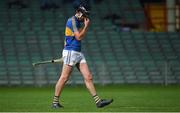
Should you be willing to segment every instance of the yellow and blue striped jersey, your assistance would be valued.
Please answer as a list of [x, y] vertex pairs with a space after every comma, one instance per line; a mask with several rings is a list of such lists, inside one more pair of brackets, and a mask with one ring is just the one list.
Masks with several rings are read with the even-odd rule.
[[65, 31], [65, 45], [64, 49], [67, 50], [72, 50], [80, 52], [81, 50], [81, 41], [76, 39], [74, 33], [74, 32], [79, 30], [81, 26], [81, 22], [74, 16], [70, 18], [67, 20]]

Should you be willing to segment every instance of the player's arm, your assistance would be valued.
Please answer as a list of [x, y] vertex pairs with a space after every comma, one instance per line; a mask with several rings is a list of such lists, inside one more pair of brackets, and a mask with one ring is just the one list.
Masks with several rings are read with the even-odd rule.
[[[87, 31], [89, 24], [90, 20], [87, 18], [85, 18], [84, 21], [84, 27], [80, 30], [78, 31], [75, 25], [73, 25], [74, 33], [76, 39], [78, 40], [82, 40], [84, 36]], [[75, 24], [75, 23], [74, 22], [74, 24]]]

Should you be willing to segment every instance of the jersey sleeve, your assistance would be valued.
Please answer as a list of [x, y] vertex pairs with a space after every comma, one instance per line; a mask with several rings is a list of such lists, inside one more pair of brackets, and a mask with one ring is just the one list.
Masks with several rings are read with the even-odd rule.
[[72, 20], [70, 19], [69, 18], [66, 24], [65, 32], [65, 36], [74, 36], [74, 34], [72, 26]]
[[72, 19], [72, 27], [74, 32], [78, 31], [75, 19], [73, 17]]

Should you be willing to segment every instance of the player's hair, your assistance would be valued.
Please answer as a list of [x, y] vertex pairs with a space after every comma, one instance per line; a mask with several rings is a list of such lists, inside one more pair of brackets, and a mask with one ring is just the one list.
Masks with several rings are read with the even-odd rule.
[[76, 10], [76, 12], [81, 12], [83, 16], [88, 17], [90, 13], [84, 6], [80, 5]]

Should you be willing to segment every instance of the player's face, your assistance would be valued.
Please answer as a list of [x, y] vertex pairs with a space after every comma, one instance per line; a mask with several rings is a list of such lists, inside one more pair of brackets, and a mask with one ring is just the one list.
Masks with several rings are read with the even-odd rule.
[[79, 19], [79, 21], [84, 21], [84, 17], [82, 15]]
[[88, 18], [80, 12], [77, 12], [76, 15], [79, 21], [83, 22], [85, 18]]
[[83, 22], [85, 18], [86, 17], [82, 15], [82, 18], [81, 16], [80, 21], [82, 21]]

